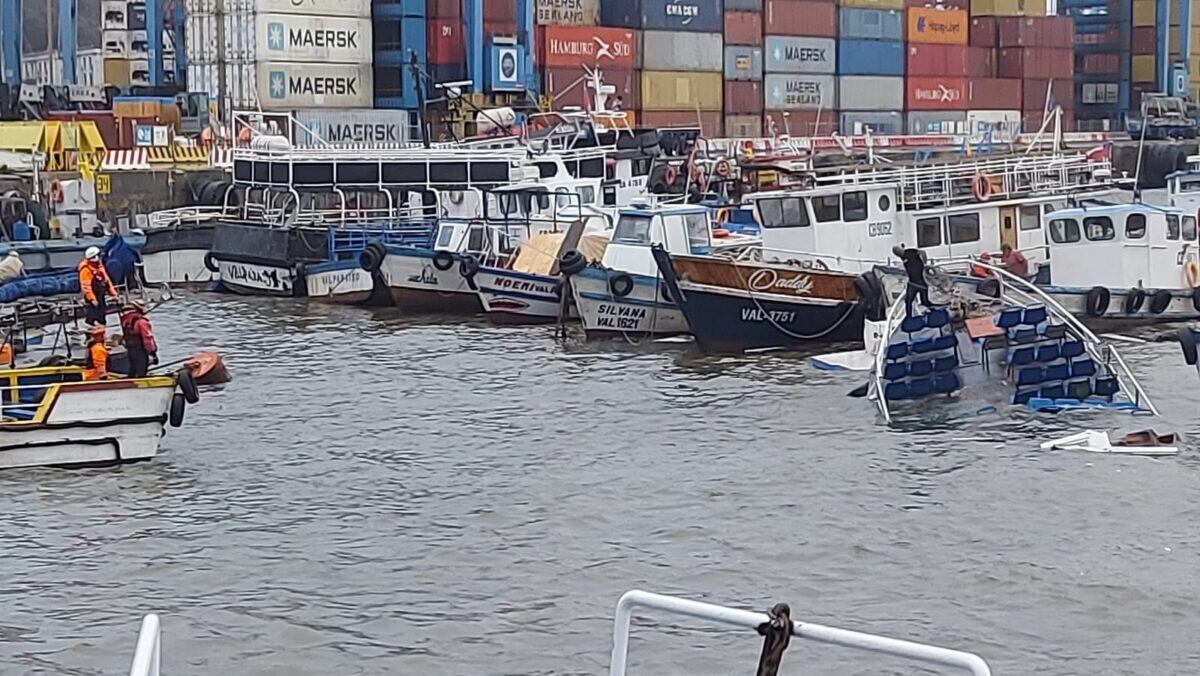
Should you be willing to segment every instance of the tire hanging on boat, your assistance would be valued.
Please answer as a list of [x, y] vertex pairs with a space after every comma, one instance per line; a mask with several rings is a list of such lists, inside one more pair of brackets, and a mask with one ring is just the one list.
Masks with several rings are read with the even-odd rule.
[[977, 291], [980, 295], [993, 298], [999, 298], [1001, 290], [999, 279], [989, 278], [980, 282], [977, 288]]
[[1107, 312], [1111, 299], [1111, 294], [1105, 287], [1097, 286], [1090, 289], [1086, 297], [1086, 310], [1089, 315], [1095, 317], [1103, 316]]
[[432, 262], [433, 266], [440, 271], [447, 271], [454, 265], [454, 257], [451, 253], [444, 251], [438, 251], [433, 255]]
[[480, 264], [478, 259], [473, 254], [465, 254], [461, 256], [459, 264], [459, 274], [465, 279], [470, 280], [475, 277], [479, 270]]
[[370, 242], [360, 254], [359, 261], [360, 266], [363, 270], [374, 273], [379, 271], [386, 256], [386, 249], [383, 244], [376, 242]]
[[182, 425], [187, 405], [185, 396], [180, 393], [175, 393], [172, 397], [169, 412], [169, 423], [171, 427], [178, 428]]
[[1145, 290], [1140, 288], [1132, 288], [1126, 295], [1123, 307], [1125, 314], [1134, 314], [1140, 311], [1144, 303], [1146, 295]]
[[1150, 306], [1150, 310], [1155, 314], [1161, 314], [1167, 309], [1171, 302], [1172, 298], [1171, 291], [1164, 289], [1160, 289], [1153, 294]]
[[177, 383], [180, 391], [189, 404], [196, 404], [199, 400], [199, 392], [193, 376], [189, 369], [183, 368], [177, 374]]
[[630, 275], [622, 273], [611, 278], [609, 282], [610, 290], [614, 296], [621, 297], [628, 296], [632, 291], [634, 287], [634, 281]]
[[559, 272], [564, 275], [569, 277], [579, 273], [586, 267], [587, 262], [583, 255], [576, 250], [570, 250], [562, 254], [559, 259]]
[[209, 271], [215, 273], [219, 272], [219, 265], [212, 252], [210, 251], [204, 255], [204, 265]]
[[1200, 287], [1199, 287], [1192, 290], [1191, 297], [1193, 308], [1198, 312], [1200, 312]]
[[1191, 329], [1187, 327], [1182, 327], [1176, 330], [1176, 336], [1181, 346], [1185, 360], [1188, 365], [1195, 365], [1198, 359], [1197, 354], [1197, 348], [1195, 335]]

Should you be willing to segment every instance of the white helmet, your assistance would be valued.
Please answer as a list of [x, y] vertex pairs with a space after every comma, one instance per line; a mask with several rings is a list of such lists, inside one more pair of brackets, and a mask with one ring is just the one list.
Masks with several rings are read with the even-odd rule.
[[87, 248], [85, 255], [85, 260], [98, 260], [100, 256], [100, 250], [97, 246], [92, 246]]

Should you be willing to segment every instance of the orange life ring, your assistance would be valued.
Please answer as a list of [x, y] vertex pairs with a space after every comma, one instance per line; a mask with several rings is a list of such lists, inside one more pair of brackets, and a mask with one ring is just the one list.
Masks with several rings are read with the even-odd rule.
[[721, 208], [717, 210], [714, 219], [714, 223], [718, 224], [723, 224], [729, 221], [729, 208]]
[[976, 200], [981, 201], [986, 201], [992, 196], [992, 186], [991, 179], [984, 173], [978, 171], [972, 180], [972, 193]]
[[722, 178], [728, 177], [731, 173], [731, 166], [729, 161], [725, 159], [720, 159], [715, 166], [715, 171], [716, 175]]
[[1188, 260], [1184, 266], [1184, 273], [1185, 279], [1189, 287], [1195, 288], [1200, 285], [1200, 264], [1193, 260]]
[[669, 167], [665, 173], [664, 178], [668, 185], [673, 185], [676, 181], [678, 177], [678, 171], [673, 167]]
[[715, 238], [723, 238], [729, 236], [729, 231], [723, 228], [714, 228], [711, 235]]
[[53, 181], [50, 186], [50, 201], [54, 203], [61, 203], [64, 198], [64, 193], [62, 184], [58, 181]]

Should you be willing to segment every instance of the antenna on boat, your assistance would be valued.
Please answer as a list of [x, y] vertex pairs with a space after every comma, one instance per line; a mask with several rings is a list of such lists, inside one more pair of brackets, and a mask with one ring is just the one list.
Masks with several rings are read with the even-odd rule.
[[431, 130], [428, 122], [425, 98], [422, 85], [422, 74], [417, 60], [417, 56], [414, 50], [410, 50], [410, 63], [409, 68], [413, 78], [413, 83], [417, 100], [417, 104], [418, 123], [420, 128], [423, 141], [423, 146], [428, 150], [431, 146]]

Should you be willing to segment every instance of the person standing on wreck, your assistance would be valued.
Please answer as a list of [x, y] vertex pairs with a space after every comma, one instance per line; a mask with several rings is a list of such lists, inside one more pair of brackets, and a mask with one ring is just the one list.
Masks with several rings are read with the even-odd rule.
[[932, 303], [929, 297], [929, 286], [925, 276], [926, 260], [924, 252], [913, 248], [904, 248], [903, 245], [893, 247], [893, 253], [900, 258], [908, 278], [905, 293], [906, 316], [913, 316], [912, 302], [919, 298], [923, 306], [928, 310], [939, 306]]
[[150, 365], [158, 364], [157, 349], [151, 325], [145, 314], [145, 303], [140, 300], [135, 300], [127, 304], [124, 313], [121, 317], [121, 327], [129, 362], [129, 378], [141, 378], [146, 376]]
[[119, 298], [118, 293], [109, 276], [100, 258], [101, 251], [98, 247], [92, 246], [86, 250], [84, 259], [77, 267], [80, 289], [87, 304], [85, 317], [85, 321], [90, 324], [104, 325], [106, 321], [107, 309], [107, 299], [111, 297], [114, 301]]

